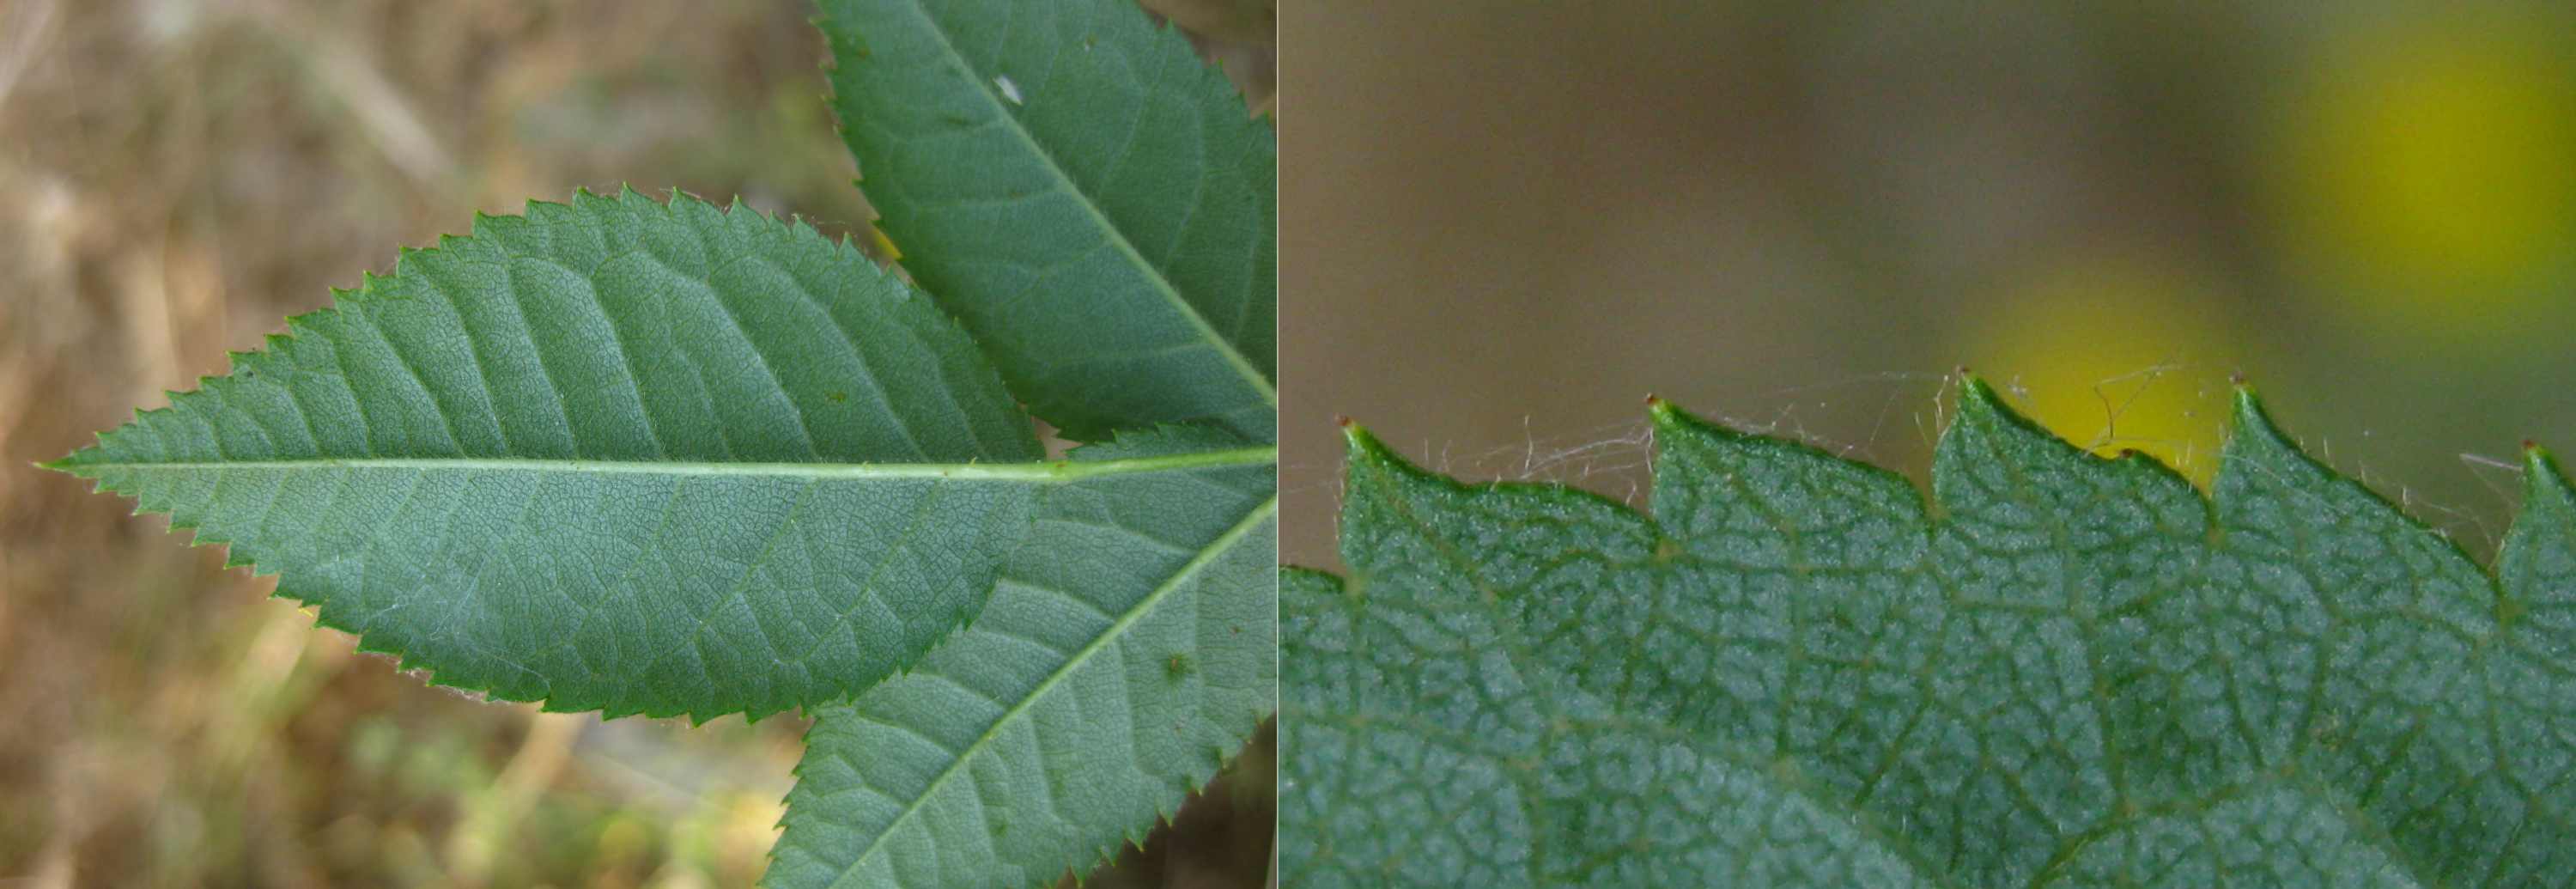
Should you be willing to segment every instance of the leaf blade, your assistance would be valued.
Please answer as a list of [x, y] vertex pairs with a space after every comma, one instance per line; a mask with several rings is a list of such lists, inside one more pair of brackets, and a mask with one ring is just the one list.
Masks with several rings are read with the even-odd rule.
[[1043, 490], [1063, 480], [1042, 463], [1031, 429], [961, 332], [855, 252], [805, 229], [675, 195], [666, 205], [631, 192], [478, 220], [474, 235], [405, 254], [392, 277], [373, 277], [330, 309], [299, 317], [262, 352], [236, 354], [234, 368], [57, 464], [233, 549], [232, 562], [283, 575], [280, 589], [319, 608], [318, 619], [433, 672], [434, 681], [558, 708], [671, 715], [760, 714], [846, 696], [904, 665], [973, 616]]
[[[1275, 476], [1266, 467], [1104, 480], [1068, 489], [1049, 501], [1029, 546], [1014, 561], [994, 602], [974, 625], [933, 652], [914, 672], [872, 690], [849, 705], [819, 709], [766, 886], [1031, 885], [1083, 872], [1166, 817], [1244, 743], [1271, 705], [1274, 671]], [[1076, 451], [1090, 459], [1208, 446], [1167, 430]]]
[[885, 230], [904, 251], [906, 268], [995, 352], [996, 363], [1037, 414], [1080, 440], [1098, 440], [1114, 430], [1191, 420], [1215, 421], [1258, 441], [1275, 438], [1275, 138], [1216, 72], [1205, 69], [1175, 31], [1156, 29], [1126, 0], [1041, 4], [828, 0], [821, 23], [833, 46], [835, 108]]

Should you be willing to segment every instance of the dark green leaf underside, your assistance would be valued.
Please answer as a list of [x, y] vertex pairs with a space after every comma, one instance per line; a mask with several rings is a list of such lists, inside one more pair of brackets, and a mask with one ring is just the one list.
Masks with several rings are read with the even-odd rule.
[[233, 368], [57, 464], [231, 549], [232, 562], [280, 574], [280, 593], [318, 606], [321, 623], [361, 634], [364, 648], [395, 653], [439, 682], [560, 709], [709, 716], [844, 699], [916, 659], [982, 607], [1001, 559], [1026, 531], [1040, 491], [1053, 484], [1029, 425], [963, 334], [902, 283], [809, 229], [675, 195], [667, 205], [632, 193], [530, 205], [527, 217], [482, 217], [473, 235], [404, 254], [394, 273], [341, 295], [333, 308], [296, 318], [260, 352], [235, 354]]
[[2490, 576], [2444, 539], [2298, 452], [2245, 393], [2211, 499], [2148, 458], [2097, 459], [2038, 430], [1970, 379], [1934, 463], [1932, 504], [1900, 478], [1801, 446], [1718, 429], [1659, 405], [1653, 515], [1561, 488], [1509, 484], [1468, 487], [1419, 471], [1355, 431], [1342, 534], [1352, 580], [1290, 571], [1283, 586], [1283, 874], [1286, 885], [2255, 886], [2571, 886], [2576, 875], [2576, 500], [2553, 463], [2532, 451], [2524, 510]]
[[[1259, 465], [1110, 478], [1076, 484], [1049, 497], [1028, 548], [1010, 562], [992, 603], [971, 627], [932, 652], [916, 670], [873, 689], [851, 705], [819, 708], [767, 884], [774, 887], [867, 886], [1038, 886], [1087, 871], [1144, 834], [1238, 751], [1275, 702], [1275, 472]], [[1223, 435], [1164, 429], [1076, 450], [1077, 460], [1183, 453], [1222, 445]]]
[[916, 280], [960, 317], [1033, 412], [1080, 441], [1161, 422], [1200, 420], [1223, 424], [1255, 441], [1275, 440], [1276, 144], [1268, 122], [1249, 118], [1239, 93], [1197, 58], [1178, 31], [1152, 27], [1131, 0], [921, 2], [917, 0], [824, 0], [822, 26], [833, 45], [835, 106], [871, 202]]

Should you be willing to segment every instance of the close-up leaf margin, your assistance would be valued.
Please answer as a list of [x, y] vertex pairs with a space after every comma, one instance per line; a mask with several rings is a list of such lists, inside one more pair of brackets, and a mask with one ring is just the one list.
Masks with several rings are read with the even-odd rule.
[[[1283, 885], [1662, 885], [1728, 881], [1777, 885], [2558, 885], [2567, 881], [2570, 605], [2576, 550], [2568, 485], [2544, 450], [2525, 448], [2525, 506], [2491, 572], [2374, 493], [2299, 452], [2246, 385], [2237, 389], [2231, 440], [2211, 497], [2148, 456], [2097, 457], [2045, 433], [1974, 376], [1962, 378], [1927, 499], [1901, 477], [1797, 443], [1731, 431], [1657, 402], [1653, 513], [1554, 485], [1463, 484], [1418, 469], [1354, 426], [1342, 536], [1351, 579], [1296, 569], [1283, 574]], [[2299, 536], [2305, 523], [2338, 528], [2345, 536]]]

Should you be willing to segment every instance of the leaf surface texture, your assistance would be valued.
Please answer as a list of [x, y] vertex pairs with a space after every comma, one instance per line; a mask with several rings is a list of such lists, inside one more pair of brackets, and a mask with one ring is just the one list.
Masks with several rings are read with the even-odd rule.
[[1351, 579], [1291, 570], [1282, 589], [1282, 883], [1297, 886], [2566, 886], [2576, 881], [2576, 501], [2553, 463], [2532, 450], [2525, 505], [2492, 574], [2367, 490], [2303, 456], [2244, 392], [2211, 498], [2147, 457], [2098, 458], [2047, 435], [1971, 379], [1936, 454], [1930, 505], [1902, 478], [1798, 445], [1724, 430], [1659, 405], [1652, 515], [1560, 487], [1463, 485], [1410, 466], [1355, 430], [1341, 532]]

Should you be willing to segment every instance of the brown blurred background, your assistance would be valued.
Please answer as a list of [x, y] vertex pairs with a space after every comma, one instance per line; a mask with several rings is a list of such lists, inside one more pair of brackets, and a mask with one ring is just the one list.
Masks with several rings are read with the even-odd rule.
[[2576, 444], [2576, 40], [2564, 4], [2239, 3], [2025, 4], [1650, 2], [1570, 4], [1517, 0], [1406, 4], [1296, 0], [1283, 27], [1283, 362], [1287, 559], [1329, 565], [1343, 413], [1410, 455], [1469, 478], [1560, 478], [1634, 500], [1647, 454], [1641, 397], [1657, 393], [1695, 411], [1798, 436], [1923, 477], [1949, 370], [1970, 365], [2071, 441], [2152, 451], [2206, 480], [2223, 427], [2230, 372], [2246, 372], [2308, 446], [2487, 556], [2511, 508], [2518, 441]]
[[[391, 670], [249, 578], [78, 481], [31, 469], [225, 366], [225, 357], [392, 262], [397, 248], [464, 231], [475, 211], [516, 212], [526, 198], [567, 199], [576, 186], [683, 190], [804, 216], [836, 235], [869, 219], [823, 101], [823, 44], [795, 0], [485, 0], [429, 4], [379, 0], [0, 0], [0, 886], [743, 886], [759, 874], [800, 745], [801, 719], [719, 720], [706, 726], [535, 713], [533, 706], [478, 704]], [[1267, 869], [1272, 758], [1260, 748], [1147, 845], [1092, 885], [1257, 886]], [[1272, 36], [1267, 0], [1152, 0], [1267, 105]]]

